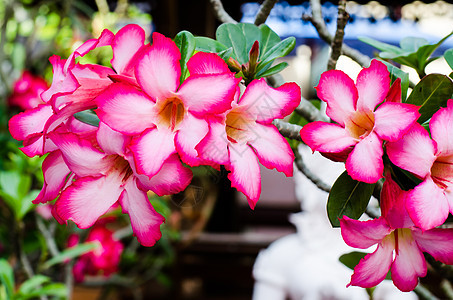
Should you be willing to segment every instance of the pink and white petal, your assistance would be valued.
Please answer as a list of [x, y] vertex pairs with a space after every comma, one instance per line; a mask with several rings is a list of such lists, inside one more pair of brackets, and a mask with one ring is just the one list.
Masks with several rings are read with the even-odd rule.
[[226, 166], [227, 170], [232, 171], [227, 175], [231, 182], [231, 185], [244, 194], [247, 198], [250, 208], [253, 210], [260, 196], [261, 190], [261, 180], [259, 164], [256, 155], [250, 146], [243, 144], [235, 144], [229, 143], [229, 150], [230, 164]]
[[408, 195], [406, 201], [406, 205], [409, 215], [416, 226], [424, 230], [429, 230], [444, 223], [448, 216], [449, 212], [449, 203], [441, 188], [437, 186], [429, 176], [425, 180], [414, 188]]
[[309, 123], [304, 126], [300, 132], [303, 142], [307, 144], [313, 151], [318, 151], [322, 153], [339, 153], [357, 144], [357, 140], [350, 136], [347, 130], [339, 125], [335, 124], [318, 121], [314, 121], [316, 122]]
[[160, 225], [165, 221], [164, 217], [155, 211], [148, 198], [146, 193], [137, 187], [135, 180], [128, 180], [119, 200], [123, 212], [129, 215], [131, 221], [131, 225], [134, 233], [141, 245], [149, 247], [154, 245], [161, 237]]
[[145, 38], [145, 31], [139, 26], [135, 24], [128, 24], [122, 28], [116, 33], [112, 43], [113, 57], [111, 61], [112, 66], [118, 74], [122, 74], [130, 76], [134, 76], [134, 66], [130, 64], [131, 61], [138, 51], [144, 46]]
[[439, 109], [432, 117], [429, 124], [431, 135], [433, 140], [436, 141], [438, 153], [440, 153], [443, 155], [449, 155], [453, 154], [453, 138], [451, 134], [451, 128], [453, 128], [453, 100], [449, 100], [447, 107]]
[[346, 120], [349, 120], [350, 116], [355, 112], [358, 95], [357, 90], [353, 81], [350, 77], [340, 70], [330, 70], [322, 74], [318, 86], [316, 88], [318, 97], [327, 103], [327, 108], [326, 113], [331, 119], [344, 126]]
[[351, 277], [351, 282], [347, 285], [357, 286], [365, 288], [371, 288], [375, 286], [384, 280], [392, 264], [393, 256], [394, 244], [389, 240], [391, 239], [385, 238], [378, 246], [376, 250], [372, 253], [365, 256], [357, 265], [354, 269], [354, 273]]
[[389, 227], [385, 219], [381, 217], [377, 219], [374, 219], [366, 221], [355, 220], [350, 218], [344, 215], [340, 220], [341, 234], [346, 244], [352, 247], [357, 248], [365, 249], [370, 247], [375, 244], [380, 243], [387, 235], [391, 233], [393, 229]]
[[383, 154], [382, 141], [373, 131], [356, 145], [346, 160], [346, 168], [352, 179], [368, 183], [374, 183], [383, 177], [383, 163], [382, 156]]
[[186, 114], [186, 115], [183, 121], [181, 122], [180, 127], [176, 134], [175, 139], [175, 144], [176, 150], [179, 154], [182, 161], [190, 166], [196, 166], [201, 164], [202, 162], [198, 156], [198, 151], [197, 153], [196, 147], [207, 134], [209, 130], [209, 125], [205, 119], [200, 119], [194, 116], [190, 112]]
[[236, 92], [237, 85], [240, 80], [239, 78], [235, 78], [232, 73], [225, 73], [221, 74], [207, 74], [201, 75], [197, 74], [189, 76], [182, 84], [177, 94], [189, 111], [200, 118], [205, 117], [206, 114], [220, 114], [231, 108], [231, 103]]
[[54, 200], [59, 194], [65, 185], [68, 176], [70, 171], [62, 157], [61, 151], [57, 150], [49, 154], [44, 160], [42, 164], [43, 175], [44, 179], [43, 187], [41, 191], [33, 202], [34, 204], [43, 203]]
[[187, 67], [191, 75], [198, 74], [214, 74], [227, 73], [231, 73], [227, 65], [223, 59], [219, 57], [216, 53], [198, 52], [192, 56], [187, 63]]
[[188, 168], [184, 167], [179, 158], [177, 154], [172, 154], [165, 162], [162, 167], [160, 171], [154, 176], [150, 179], [142, 174], [137, 176], [138, 181], [137, 183], [139, 187], [145, 190], [151, 190], [155, 193], [160, 196], [174, 194], [178, 193], [182, 191], [189, 185], [191, 181], [193, 176], [192, 171]]
[[[47, 153], [44, 149], [44, 138], [42, 134], [40, 133], [36, 133], [38, 134], [33, 134], [26, 138], [23, 142], [24, 146], [19, 149], [23, 152], [23, 153], [29, 157], [33, 157], [37, 155], [41, 156]], [[46, 145], [48, 144], [46, 141]], [[56, 149], [51, 149], [54, 150]]]
[[436, 144], [430, 139], [429, 134], [422, 126], [417, 123], [415, 123], [401, 139], [395, 142], [390, 142], [386, 144], [387, 153], [391, 161], [396, 165], [401, 168], [411, 172], [420, 177], [423, 178], [428, 175], [433, 164], [436, 159], [435, 152], [436, 154]]
[[295, 83], [286, 83], [275, 89], [269, 86], [263, 78], [257, 80], [253, 80], [247, 87], [244, 93], [238, 102], [239, 106], [259, 122], [266, 123], [271, 123], [275, 118], [282, 119], [293, 112], [295, 108], [299, 105], [301, 97], [301, 91], [299, 86]]
[[377, 60], [372, 60], [370, 66], [370, 67], [362, 69], [357, 78], [356, 85], [359, 97], [357, 101], [357, 110], [364, 111], [373, 111], [378, 104], [384, 101], [390, 88], [391, 81], [389, 72], [385, 64]]
[[110, 128], [109, 126], [102, 122], [100, 122], [98, 132], [97, 130], [96, 137], [99, 145], [103, 151], [107, 154], [116, 154], [124, 156], [126, 152], [126, 147], [129, 143], [131, 139], [130, 137], [125, 135]]
[[47, 103], [52, 99], [59, 96], [69, 94], [75, 91], [80, 85], [71, 71], [67, 72], [63, 70], [65, 64], [68, 60], [62, 60], [58, 55], [54, 55], [49, 58], [49, 60], [53, 67], [53, 79], [50, 88], [41, 94], [41, 98]]
[[129, 147], [133, 153], [136, 169], [139, 174], [145, 174], [150, 178], [158, 173], [169, 156], [176, 152], [174, 140], [176, 134], [164, 128], [162, 129], [153, 128], [155, 129], [149, 129], [144, 132], [137, 138], [133, 138]]
[[204, 164], [207, 164], [216, 167], [220, 165], [226, 165], [229, 163], [228, 146], [228, 141], [226, 133], [225, 124], [225, 120], [213, 120], [209, 122], [209, 131], [205, 138], [197, 145], [196, 149], [199, 154], [200, 159], [204, 160]]
[[453, 241], [453, 229], [449, 228], [435, 228], [433, 229], [424, 231], [417, 229], [413, 229], [412, 232], [413, 236], [417, 243], [421, 251], [426, 252], [433, 256], [437, 260], [445, 264], [453, 265], [453, 249], [452, 245]]
[[95, 99], [99, 106], [96, 112], [100, 119], [110, 127], [115, 130], [124, 133], [124, 134], [135, 135], [140, 133], [146, 129], [154, 127], [152, 116], [153, 114], [154, 102], [143, 93], [131, 86], [123, 83], [118, 83], [113, 85]]
[[279, 132], [274, 125], [265, 125], [257, 123], [252, 130], [257, 135], [255, 140], [247, 142], [255, 151], [257, 157], [262, 165], [269, 169], [276, 168], [278, 172], [282, 172], [289, 177], [293, 175], [293, 169], [294, 155], [287, 141]]
[[34, 109], [28, 110], [24, 112], [18, 114], [14, 116], [10, 119], [8, 124], [9, 130], [13, 138], [20, 141], [24, 140], [29, 136], [33, 134], [42, 132], [48, 119], [53, 115], [53, 111], [50, 105], [44, 104], [46, 105], [41, 105]]
[[107, 159], [106, 154], [101, 152], [93, 146], [89, 140], [83, 139], [74, 134], [70, 133], [59, 134], [55, 133], [48, 134], [50, 138], [60, 150], [66, 163], [70, 170], [80, 177], [91, 176], [105, 175], [112, 166], [113, 162]]
[[398, 237], [398, 241], [395, 259], [391, 267], [392, 280], [397, 288], [404, 292], [412, 291], [418, 285], [418, 277], [422, 277], [426, 276], [427, 270], [427, 265], [423, 254], [418, 247], [410, 232], [406, 229], [406, 231], [398, 230]]
[[378, 107], [374, 113], [375, 119], [375, 123], [374, 130], [381, 139], [388, 141], [395, 141], [401, 138], [417, 120], [421, 116], [418, 111], [419, 107], [414, 105], [403, 103], [384, 102], [383, 104]]
[[111, 206], [117, 201], [123, 191], [121, 178], [118, 173], [112, 173], [107, 176], [95, 177], [86, 177], [80, 178], [75, 181], [61, 193], [60, 197], [55, 203], [53, 213], [57, 215], [57, 220], [64, 222], [68, 220], [74, 221], [80, 229], [85, 229], [93, 225], [99, 217], [106, 213]]
[[152, 98], [157, 101], [158, 99], [162, 100], [171, 96], [178, 89], [181, 73], [180, 62], [181, 54], [175, 43], [170, 39], [156, 32], [154, 32], [152, 36], [153, 40], [152, 46], [145, 51], [143, 56], [137, 62], [135, 73], [138, 82], [144, 91]]

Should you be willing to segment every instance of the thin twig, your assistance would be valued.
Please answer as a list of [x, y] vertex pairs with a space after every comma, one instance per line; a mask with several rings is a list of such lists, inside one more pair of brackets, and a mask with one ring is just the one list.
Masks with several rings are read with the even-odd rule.
[[295, 163], [297, 167], [305, 176], [321, 190], [330, 193], [331, 187], [331, 186], [326, 183], [320, 178], [315, 174], [311, 172], [312, 171], [308, 168], [307, 168], [303, 161], [303, 159], [298, 150], [294, 150], [295, 158]]
[[439, 298], [438, 298], [434, 295], [427, 289], [420, 284], [418, 284], [414, 290], [414, 291], [419, 298], [421, 300], [439, 300]]
[[302, 129], [302, 126], [294, 124], [289, 123], [279, 119], [276, 119], [272, 122], [283, 136], [288, 138], [300, 141], [302, 141], [300, 134], [300, 130]]
[[238, 22], [233, 19], [225, 10], [221, 1], [222, 0], [210, 0], [211, 3], [215, 13], [219, 21], [220, 21], [223, 23], [230, 23], [237, 24]]
[[278, 0], [265, 0], [261, 6], [256, 16], [254, 24], [257, 26], [264, 24], [268, 17], [272, 9]]
[[328, 62], [327, 70], [335, 69], [339, 56], [340, 58], [343, 41], [345, 32], [344, 30], [349, 18], [349, 14], [346, 11], [346, 0], [340, 0], [338, 6], [337, 28], [333, 39], [331, 43], [331, 55]]
[[51, 254], [52, 256], [56, 256], [60, 254], [60, 251], [59, 251], [54, 238], [52, 234], [47, 228], [42, 219], [37, 215], [36, 216], [36, 223], [39, 231], [40, 231], [44, 238]]
[[[322, 13], [320, 0], [310, 0], [310, 4], [312, 12], [311, 16], [304, 15], [303, 18], [311, 22], [317, 31], [320, 38], [330, 45], [332, 43], [333, 37], [329, 32], [322, 16]], [[344, 44], [343, 43], [341, 52], [355, 61], [363, 67], [369, 66], [371, 58], [352, 48]]]

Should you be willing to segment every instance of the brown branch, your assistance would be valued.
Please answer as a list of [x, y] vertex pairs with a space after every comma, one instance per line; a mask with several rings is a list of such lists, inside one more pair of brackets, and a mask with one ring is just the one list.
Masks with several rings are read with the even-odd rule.
[[224, 23], [230, 23], [237, 24], [238, 22], [233, 19], [225, 10], [221, 1], [222, 0], [210, 0], [211, 3], [218, 20]]
[[303, 127], [295, 124], [292, 124], [279, 119], [274, 119], [273, 123], [282, 135], [285, 137], [296, 140], [301, 141], [300, 131]]
[[[310, 4], [312, 12], [311, 16], [304, 15], [303, 18], [310, 21], [313, 25], [317, 31], [320, 38], [330, 45], [332, 43], [333, 39], [332, 35], [329, 32], [322, 16], [322, 12], [321, 7], [320, 0], [310, 0]], [[371, 58], [348, 46], [343, 43], [341, 50], [342, 54], [349, 57], [355, 61], [363, 67], [368, 67], [371, 60]]]
[[340, 0], [338, 6], [337, 28], [333, 39], [331, 43], [331, 55], [328, 62], [327, 70], [335, 69], [339, 56], [340, 58], [343, 41], [345, 32], [344, 30], [349, 18], [349, 14], [346, 11], [346, 0]]
[[254, 24], [257, 26], [264, 24], [268, 17], [272, 9], [278, 0], [265, 0], [261, 6], [256, 16]]

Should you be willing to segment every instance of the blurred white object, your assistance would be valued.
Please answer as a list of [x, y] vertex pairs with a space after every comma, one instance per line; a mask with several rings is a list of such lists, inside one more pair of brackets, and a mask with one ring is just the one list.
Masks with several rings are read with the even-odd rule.
[[[300, 300], [342, 299], [346, 300], [369, 299], [366, 290], [358, 287], [345, 288], [351, 277], [352, 271], [337, 260], [343, 254], [348, 253], [355, 250], [345, 244], [342, 239], [339, 228], [332, 228], [327, 216], [326, 205], [328, 194], [320, 190], [298, 171], [295, 175], [296, 183], [296, 194], [301, 203], [303, 212], [291, 215], [289, 220], [297, 227], [297, 233], [286, 236], [274, 242], [266, 249], [260, 252], [254, 265], [253, 274], [256, 282], [254, 287], [253, 300], [282, 300], [287, 299]], [[313, 154], [308, 147], [301, 146], [299, 150], [308, 168], [327, 183], [332, 184], [335, 180], [344, 170], [344, 164], [332, 162], [317, 153]], [[373, 294], [373, 300], [407, 300], [418, 299], [415, 293], [402, 293], [389, 281], [385, 280], [375, 290]]]

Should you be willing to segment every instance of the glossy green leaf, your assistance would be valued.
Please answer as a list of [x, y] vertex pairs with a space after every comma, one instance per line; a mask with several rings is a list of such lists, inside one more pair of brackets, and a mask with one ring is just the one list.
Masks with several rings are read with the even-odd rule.
[[331, 191], [328, 198], [327, 211], [329, 219], [333, 227], [339, 227], [340, 225], [339, 219], [345, 215], [354, 219], [358, 219], [364, 212], [368, 204], [374, 189], [375, 185], [357, 181], [351, 178], [345, 170], [338, 178], [332, 187]]
[[271, 29], [267, 26], [267, 25], [263, 24], [259, 26], [260, 32], [261, 30], [260, 45], [260, 60], [264, 53], [265, 53], [271, 49], [274, 45], [278, 44], [281, 40], [279, 36]]
[[247, 60], [248, 62], [248, 55], [252, 46], [255, 41], [259, 41], [260, 43], [261, 33], [260, 28], [253, 24], [247, 23], [240, 23], [236, 25], [241, 29], [246, 41], [246, 46]]
[[406, 102], [420, 106], [419, 111], [421, 115], [417, 122], [422, 123], [431, 118], [432, 115], [441, 107], [445, 107], [447, 103], [447, 100], [451, 98], [453, 93], [453, 82], [449, 77], [439, 74], [430, 74], [425, 77], [416, 85]]
[[[259, 73], [254, 77], [257, 79], [263, 77], [270, 76], [280, 72], [288, 66], [288, 63], [286, 62], [282, 62], [268, 69], [261, 73]], [[263, 68], [262, 72], [264, 70]]]
[[68, 248], [63, 251], [58, 255], [45, 262], [43, 265], [43, 269], [46, 269], [56, 264], [61, 263], [67, 260], [72, 259], [92, 250], [99, 246], [98, 245], [97, 243], [85, 243], [69, 248]]
[[196, 44], [194, 36], [190, 32], [186, 31], [180, 31], [176, 36], [174, 40], [181, 53], [181, 59], [180, 61], [181, 71], [180, 84], [188, 77], [187, 62], [193, 54], [195, 50]]
[[359, 261], [365, 257], [367, 253], [364, 252], [354, 251], [349, 253], [344, 254], [339, 257], [339, 260], [342, 264], [351, 269], [354, 269], [355, 267], [359, 262]]
[[444, 57], [446, 61], [452, 70], [453, 68], [453, 48], [451, 49], [449, 49], [445, 51], [444, 56]]
[[290, 53], [294, 48], [296, 43], [296, 41], [294, 37], [289, 37], [275, 45], [265, 53], [262, 56], [257, 68], [257, 72], [261, 71], [261, 70], [275, 59], [281, 57], [283, 57]]
[[50, 282], [50, 278], [46, 276], [38, 274], [25, 281], [20, 287], [18, 291], [19, 294], [25, 295], [29, 294], [40, 286], [46, 283]]
[[14, 292], [14, 284], [15, 286], [14, 277], [14, 273], [12, 268], [9, 264], [5, 259], [0, 259], [0, 281], [5, 289], [7, 297], [9, 297], [6, 299], [12, 299]]
[[74, 114], [74, 117], [78, 120], [84, 123], [94, 126], [98, 127], [100, 122], [99, 118], [96, 114], [96, 113], [91, 110], [86, 110]]
[[217, 41], [224, 45], [228, 48], [229, 47], [233, 47], [233, 55], [237, 60], [240, 64], [244, 64], [248, 61], [247, 42], [242, 30], [237, 24], [225, 23], [218, 27], [216, 33], [216, 37]]
[[389, 63], [380, 59], [378, 60], [380, 61], [386, 65], [389, 72], [390, 72], [391, 80], [392, 84], [394, 82], [396, 78], [400, 78], [401, 80], [402, 100], [404, 103], [406, 99], [409, 86], [409, 74]]
[[195, 37], [196, 48], [196, 51], [199, 51], [213, 53], [218, 53], [227, 49], [229, 48], [227, 47], [221, 43], [213, 39], [205, 37]]

